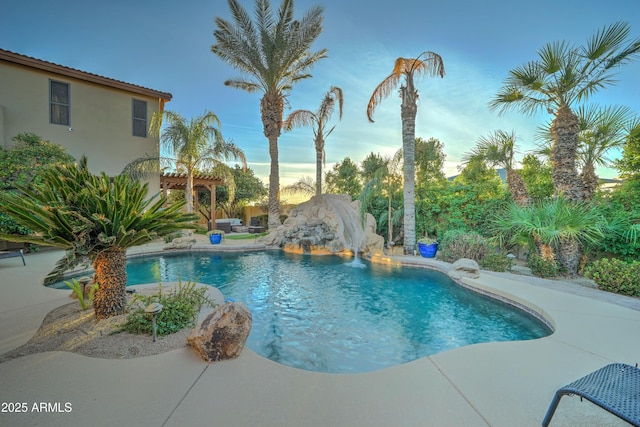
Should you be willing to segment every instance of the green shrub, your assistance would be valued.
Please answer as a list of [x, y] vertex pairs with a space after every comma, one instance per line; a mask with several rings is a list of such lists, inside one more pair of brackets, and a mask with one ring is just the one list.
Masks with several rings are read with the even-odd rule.
[[616, 258], [610, 259], [605, 258], [594, 262], [585, 269], [585, 277], [592, 279], [598, 284], [599, 288], [607, 291], [625, 295], [640, 296], [640, 261], [625, 262]]
[[120, 331], [124, 331], [136, 334], [152, 334], [152, 316], [144, 311], [146, 306], [155, 302], [163, 305], [162, 311], [156, 315], [156, 332], [159, 337], [177, 332], [186, 327], [193, 326], [200, 310], [203, 305], [215, 306], [215, 303], [206, 296], [206, 287], [196, 287], [196, 283], [190, 281], [183, 285], [180, 279], [178, 283], [171, 291], [163, 293], [161, 283], [157, 293], [149, 296], [136, 294], [128, 307], [129, 311], [126, 321], [121, 327]]
[[462, 258], [469, 258], [481, 263], [484, 258], [489, 251], [489, 244], [486, 238], [475, 232], [463, 230], [451, 230], [444, 233], [440, 241], [441, 251], [440, 256], [444, 261], [453, 262]]
[[163, 238], [165, 243], [170, 243], [174, 240], [173, 239], [182, 237], [182, 232], [178, 231], [164, 236], [164, 238]]
[[560, 270], [558, 263], [556, 261], [543, 258], [543, 257], [537, 254], [530, 254], [527, 260], [528, 266], [531, 270], [534, 275], [541, 277], [556, 277]]
[[511, 260], [503, 253], [490, 253], [485, 255], [480, 265], [485, 269], [498, 272], [503, 272], [509, 270], [511, 266]]

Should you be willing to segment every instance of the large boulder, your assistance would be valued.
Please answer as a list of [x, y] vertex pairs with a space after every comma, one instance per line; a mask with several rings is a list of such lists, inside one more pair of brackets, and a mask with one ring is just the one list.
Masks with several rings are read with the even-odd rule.
[[215, 308], [213, 312], [204, 318], [202, 322], [192, 331], [187, 340], [190, 346], [207, 362], [214, 362], [236, 358], [242, 351], [252, 326], [252, 317], [250, 312], [244, 304], [232, 302], [228, 302]]
[[373, 253], [382, 252], [384, 241], [382, 237], [375, 234], [375, 219], [369, 214], [365, 215], [366, 224], [363, 228], [360, 212], [360, 201], [353, 201], [349, 195], [323, 194], [313, 197], [290, 211], [289, 216], [282, 225], [268, 235], [259, 240], [266, 245], [282, 247], [285, 251], [302, 253], [325, 254], [332, 254], [344, 252]]
[[478, 264], [475, 260], [465, 258], [461, 258], [454, 262], [451, 266], [448, 272], [449, 277], [456, 279], [460, 279], [466, 277], [476, 279], [480, 276], [480, 268]]

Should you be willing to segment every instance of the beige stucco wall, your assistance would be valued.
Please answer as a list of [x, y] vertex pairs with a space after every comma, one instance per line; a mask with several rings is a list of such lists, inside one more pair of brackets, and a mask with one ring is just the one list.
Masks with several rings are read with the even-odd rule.
[[[157, 152], [158, 142], [157, 138], [132, 136], [132, 98], [147, 101], [147, 116], [148, 120], [160, 109], [160, 99], [132, 93], [18, 65], [0, 62], [0, 145], [6, 149], [12, 146], [11, 138], [22, 132], [35, 133], [43, 138], [66, 148], [69, 154], [78, 159], [83, 155], [87, 156], [90, 170], [95, 173], [103, 171], [112, 176], [120, 173], [125, 165], [133, 159]], [[71, 122], [70, 126], [51, 124], [49, 120], [49, 83], [50, 79], [70, 84], [70, 106]], [[159, 191], [159, 178], [151, 179], [150, 191], [155, 192]]]

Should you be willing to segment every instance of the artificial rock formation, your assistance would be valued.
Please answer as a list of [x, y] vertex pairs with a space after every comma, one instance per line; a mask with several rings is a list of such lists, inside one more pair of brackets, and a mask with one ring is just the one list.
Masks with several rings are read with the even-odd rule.
[[252, 317], [250, 312], [244, 304], [233, 302], [229, 302], [215, 308], [191, 333], [187, 339], [190, 346], [207, 362], [214, 362], [236, 358], [242, 351], [251, 329], [252, 323]]
[[460, 279], [466, 277], [476, 279], [480, 276], [480, 269], [478, 263], [474, 260], [465, 258], [461, 258], [454, 262], [451, 266], [448, 272], [449, 277], [453, 279]]
[[261, 240], [268, 245], [282, 247], [288, 252], [323, 254], [333, 254], [342, 252], [375, 253], [382, 253], [384, 239], [375, 233], [375, 219], [370, 214], [366, 214], [364, 228], [361, 219], [359, 201], [352, 201], [349, 195], [324, 194], [316, 196], [292, 209], [283, 225]]

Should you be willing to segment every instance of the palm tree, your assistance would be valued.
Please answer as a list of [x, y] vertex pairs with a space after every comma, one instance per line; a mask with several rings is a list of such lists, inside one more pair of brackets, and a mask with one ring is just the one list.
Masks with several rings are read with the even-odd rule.
[[393, 209], [392, 202], [395, 195], [398, 194], [402, 186], [402, 175], [401, 171], [402, 165], [402, 150], [400, 149], [395, 153], [393, 157], [385, 157], [383, 166], [376, 170], [372, 179], [365, 184], [359, 198], [360, 202], [361, 215], [363, 222], [365, 214], [369, 207], [378, 190], [380, 190], [382, 195], [387, 201], [387, 213], [378, 218], [378, 226], [382, 226], [386, 222], [388, 226], [387, 247], [391, 248], [393, 240], [393, 226], [397, 217]]
[[[610, 150], [622, 147], [629, 137], [633, 128], [638, 123], [638, 119], [630, 108], [622, 106], [599, 107], [595, 105], [579, 106], [576, 114], [579, 122], [579, 145], [577, 155], [578, 165], [582, 168], [579, 177], [582, 184], [582, 195], [581, 199], [588, 202], [592, 200], [598, 185], [598, 177], [595, 172], [595, 166], [610, 166], [611, 160], [606, 156]], [[549, 157], [552, 150], [553, 136], [549, 130], [550, 126], [538, 127], [537, 136], [542, 142], [538, 153]]]
[[322, 167], [325, 161], [325, 149], [324, 151], [325, 140], [332, 132], [335, 128], [335, 125], [326, 131], [325, 128], [333, 113], [336, 103], [338, 103], [340, 120], [342, 118], [343, 100], [342, 88], [332, 86], [328, 92], [326, 93], [320, 106], [315, 113], [308, 110], [295, 110], [284, 120], [283, 127], [288, 131], [297, 126], [311, 126], [313, 130], [316, 153], [316, 195], [322, 195]]
[[404, 83], [400, 87], [402, 130], [402, 144], [404, 163], [403, 173], [404, 177], [404, 254], [414, 254], [416, 240], [415, 235], [415, 120], [417, 112], [418, 93], [414, 83], [414, 77], [424, 75], [444, 77], [445, 71], [442, 59], [437, 53], [425, 51], [416, 58], [397, 58], [392, 73], [383, 80], [375, 89], [369, 101], [367, 109], [367, 115], [370, 122], [374, 122], [373, 113], [378, 104], [396, 88], [400, 81], [404, 76]]
[[560, 195], [556, 198], [547, 200], [541, 203], [523, 207], [513, 204], [500, 214], [496, 219], [493, 226], [495, 235], [498, 240], [519, 244], [526, 240], [532, 249], [540, 247], [543, 258], [557, 260], [569, 275], [576, 275], [581, 252], [583, 245], [596, 243], [604, 237], [603, 231], [606, 226], [606, 222], [600, 213], [594, 208], [582, 202], [572, 202]]
[[282, 188], [282, 194], [287, 195], [297, 196], [310, 198], [317, 194], [317, 187], [316, 183], [312, 178], [308, 176], [304, 176], [297, 181], [292, 184], [286, 186]]
[[212, 52], [231, 65], [251, 77], [226, 80], [225, 85], [251, 92], [262, 91], [263, 95], [260, 102], [260, 109], [264, 135], [268, 138], [270, 159], [268, 225], [271, 230], [280, 225], [280, 196], [278, 150], [278, 139], [281, 134], [285, 99], [296, 82], [311, 77], [309, 70], [313, 65], [326, 56], [326, 48], [316, 52], [310, 52], [310, 46], [322, 32], [322, 8], [318, 6], [311, 8], [300, 21], [293, 19], [294, 0], [282, 0], [276, 19], [268, 0], [255, 0], [255, 23], [237, 0], [227, 0], [236, 25], [218, 17], [214, 20], [217, 28], [213, 33], [217, 43], [211, 46]]
[[504, 168], [506, 170], [507, 186], [515, 203], [520, 206], [526, 206], [531, 202], [523, 179], [515, 168], [515, 163], [514, 156], [516, 153], [515, 145], [516, 137], [515, 132], [508, 133], [501, 130], [491, 133], [486, 137], [481, 137], [469, 154], [464, 155], [462, 159], [464, 165], [475, 159], [485, 163], [488, 167], [493, 168], [497, 166]]
[[163, 113], [154, 115], [152, 119], [150, 128], [153, 133], [159, 132], [162, 125], [163, 118], [166, 119], [166, 126], [160, 138], [160, 149], [167, 155], [156, 157], [149, 156], [136, 159], [125, 166], [124, 172], [134, 178], [138, 178], [167, 169], [174, 169], [178, 172], [186, 174], [186, 188], [185, 192], [186, 210], [189, 214], [193, 212], [193, 178], [198, 171], [209, 170], [213, 169], [220, 176], [233, 188], [233, 175], [223, 162], [238, 159], [246, 170], [246, 159], [243, 151], [232, 142], [224, 140], [219, 129], [220, 122], [217, 116], [212, 112], [207, 112], [202, 116], [187, 120], [177, 113], [170, 111], [164, 111]]
[[584, 46], [574, 47], [563, 41], [547, 44], [538, 52], [539, 60], [530, 62], [510, 71], [504, 85], [490, 104], [490, 108], [499, 110], [500, 114], [514, 107], [525, 114], [532, 114], [545, 107], [554, 117], [550, 130], [554, 140], [551, 154], [553, 169], [553, 177], [556, 193], [565, 195], [569, 200], [579, 201], [583, 198], [582, 185], [576, 171], [580, 127], [578, 118], [572, 109], [575, 103], [586, 100], [600, 89], [605, 88], [615, 82], [613, 78], [615, 69], [635, 58], [640, 51], [640, 39], [629, 40], [630, 27], [626, 23], [618, 22], [596, 32]]
[[43, 184], [32, 188], [20, 187], [17, 194], [0, 193], [0, 209], [11, 216], [20, 224], [34, 230], [35, 235], [1, 235], [2, 239], [56, 247], [67, 251], [48, 277], [49, 281], [54, 280], [62, 273], [88, 260], [92, 262], [95, 273], [95, 281], [99, 286], [94, 297], [94, 309], [96, 317], [100, 319], [122, 314], [126, 305], [126, 249], [184, 229], [195, 228], [191, 223], [196, 217], [180, 212], [185, 203], [175, 203], [164, 209], [165, 198], [161, 197], [155, 201], [147, 198], [148, 186], [121, 174], [112, 178], [103, 173], [99, 176], [89, 173], [86, 160], [84, 156], [77, 165], [57, 165], [43, 174]]

